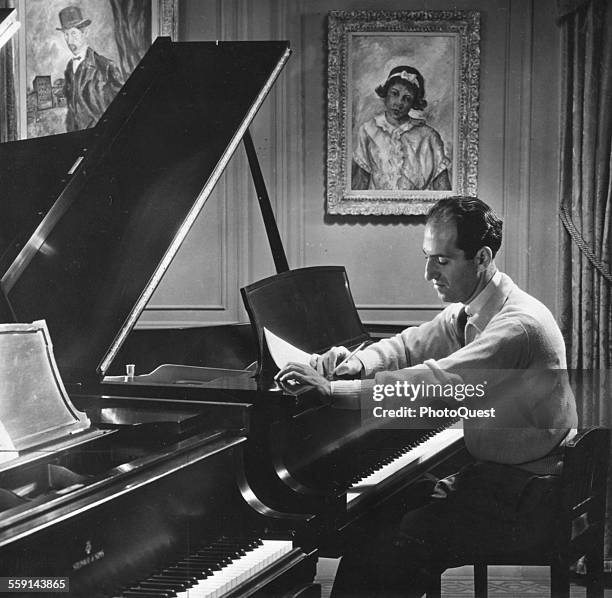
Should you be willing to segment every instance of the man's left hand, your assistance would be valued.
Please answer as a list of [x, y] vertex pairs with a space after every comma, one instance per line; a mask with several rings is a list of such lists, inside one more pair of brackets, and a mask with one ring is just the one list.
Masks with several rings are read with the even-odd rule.
[[311, 386], [315, 388], [318, 392], [324, 396], [331, 396], [331, 386], [330, 382], [313, 368], [307, 365], [296, 363], [289, 363], [276, 375], [275, 379], [285, 388], [290, 389], [296, 384]]

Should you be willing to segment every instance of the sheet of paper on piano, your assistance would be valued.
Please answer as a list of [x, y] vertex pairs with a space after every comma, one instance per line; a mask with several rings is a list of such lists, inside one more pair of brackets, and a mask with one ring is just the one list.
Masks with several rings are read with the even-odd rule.
[[2, 422], [0, 420], [0, 463], [16, 458], [18, 454], [8, 432]]
[[283, 369], [287, 364], [291, 362], [309, 365], [311, 354], [304, 351], [298, 348], [276, 335], [268, 329], [264, 327], [264, 333], [269, 352], [272, 358], [279, 369]]

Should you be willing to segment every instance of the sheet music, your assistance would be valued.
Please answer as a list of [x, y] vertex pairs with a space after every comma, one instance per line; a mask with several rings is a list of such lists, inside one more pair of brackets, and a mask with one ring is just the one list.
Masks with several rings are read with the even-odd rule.
[[311, 354], [304, 351], [296, 347], [273, 333], [264, 326], [264, 333], [269, 351], [275, 363], [279, 369], [283, 369], [289, 362], [299, 363], [309, 365]]

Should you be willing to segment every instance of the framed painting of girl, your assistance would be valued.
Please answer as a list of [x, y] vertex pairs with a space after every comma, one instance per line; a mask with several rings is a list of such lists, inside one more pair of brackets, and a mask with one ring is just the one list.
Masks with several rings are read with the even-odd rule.
[[446, 195], [476, 194], [478, 150], [479, 17], [476, 11], [433, 12], [333, 11], [329, 16], [327, 199], [327, 211], [331, 214], [375, 215], [386, 214], [423, 214], [433, 202]]

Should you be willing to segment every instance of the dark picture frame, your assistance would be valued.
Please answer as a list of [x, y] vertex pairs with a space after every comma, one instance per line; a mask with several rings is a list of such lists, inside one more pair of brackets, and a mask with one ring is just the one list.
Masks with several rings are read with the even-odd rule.
[[[480, 17], [478, 11], [355, 11], [330, 11], [328, 19], [327, 178], [327, 213], [334, 215], [422, 215], [436, 201], [444, 196], [477, 193]], [[405, 65], [411, 68], [401, 71], [404, 79], [423, 89], [427, 105], [420, 110], [411, 110], [401, 132], [387, 126], [385, 99], [377, 91], [398, 80], [387, 78], [393, 70]], [[361, 172], [361, 179], [354, 175]]]

